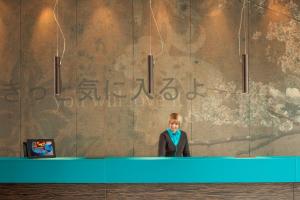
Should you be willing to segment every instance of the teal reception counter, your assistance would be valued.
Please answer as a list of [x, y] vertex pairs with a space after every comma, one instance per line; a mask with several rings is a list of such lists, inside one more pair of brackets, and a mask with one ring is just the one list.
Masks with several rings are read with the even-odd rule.
[[3, 183], [110, 183], [209, 183], [272, 183], [295, 182], [300, 182], [300, 157], [252, 157], [246, 158], [224, 157], [201, 157], [179, 158], [145, 157], [118, 157], [96, 158], [74, 158], [64, 157], [45, 159], [11, 158], [7, 157], [0, 158], [0, 182]]

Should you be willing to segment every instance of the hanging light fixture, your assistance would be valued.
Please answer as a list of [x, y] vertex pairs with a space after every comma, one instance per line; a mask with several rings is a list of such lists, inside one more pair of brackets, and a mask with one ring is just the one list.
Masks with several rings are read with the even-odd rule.
[[[61, 74], [61, 70], [62, 62], [65, 51], [65, 39], [64, 34], [59, 23], [58, 18], [58, 0], [56, 0], [55, 3], [53, 10], [53, 14], [55, 21], [57, 25], [56, 36], [57, 41], [56, 42], [56, 54], [54, 58], [54, 95], [57, 96], [61, 94], [62, 86]], [[59, 55], [59, 33], [58, 35], [59, 30], [63, 38], [63, 43], [64, 43], [61, 58]]]
[[153, 1], [149, 0], [149, 9], [150, 7], [149, 14], [149, 53], [147, 58], [148, 66], [148, 93], [151, 94], [153, 93], [153, 89], [154, 85], [153, 86], [154, 80], [153, 80], [154, 78], [154, 65], [151, 45], [152, 45], [151, 41], [152, 37], [151, 20], [152, 8], [152, 2]]
[[[247, 24], [246, 23], [246, 17], [247, 15], [245, 14], [246, 0], [243, 1], [243, 2], [240, 19], [239, 34], [239, 56], [241, 56], [242, 67], [242, 77], [243, 81], [242, 85], [243, 89], [242, 88], [243, 93], [249, 93], [249, 75], [248, 62], [247, 39], [246, 41], [247, 36], [246, 25], [249, 25]], [[244, 26], [244, 53], [241, 55], [241, 33], [242, 23]]]
[[148, 57], [148, 93], [151, 94], [153, 93], [154, 79], [154, 64], [153, 55], [149, 54]]
[[149, 15], [149, 53], [147, 58], [148, 66], [148, 93], [151, 94], [154, 92], [154, 56], [152, 53], [152, 44], [151, 40], [152, 40], [151, 18], [153, 18], [154, 21], [160, 38], [161, 46], [161, 51], [158, 55], [157, 57], [162, 54], [164, 45], [162, 37], [160, 32], [158, 28], [157, 22], [153, 12], [152, 5], [152, 0], [149, 0], [149, 6], [150, 10]]
[[244, 54], [242, 55], [243, 71], [243, 93], [248, 93], [249, 91], [249, 78], [248, 63], [248, 54]]
[[54, 59], [54, 94], [56, 95], [60, 95], [61, 93], [61, 61], [59, 56], [55, 56]]

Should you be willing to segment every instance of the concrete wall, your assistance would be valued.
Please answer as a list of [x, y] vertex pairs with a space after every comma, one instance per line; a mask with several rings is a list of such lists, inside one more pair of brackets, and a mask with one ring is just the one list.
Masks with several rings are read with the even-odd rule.
[[[60, 56], [63, 49], [63, 37], [59, 33], [57, 46], [57, 28], [53, 15], [54, 0], [0, 0], [0, 156], [22, 156], [22, 142], [29, 138], [55, 138], [58, 156], [155, 156], [157, 152], [158, 135], [167, 127], [169, 112], [179, 112], [184, 116], [183, 129], [188, 132], [193, 156], [218, 156], [222, 155], [245, 156], [268, 155], [300, 155], [300, 149], [300, 56], [300, 1], [280, 0], [257, 0], [245, 1], [244, 18], [241, 23], [242, 0], [152, 0], [153, 11], [165, 46], [162, 51], [160, 39], [153, 18], [150, 18], [149, 1], [141, 0], [60, 0], [58, 6], [58, 18], [66, 40], [66, 49], [62, 64], [63, 93], [55, 98], [53, 94], [53, 60], [58, 48]], [[147, 89], [147, 57], [150, 45], [150, 19], [151, 21], [151, 48], [155, 58], [154, 95], [148, 96], [143, 90], [143, 84]], [[245, 50], [249, 53], [250, 86], [249, 94], [242, 94], [242, 70], [241, 55]]]

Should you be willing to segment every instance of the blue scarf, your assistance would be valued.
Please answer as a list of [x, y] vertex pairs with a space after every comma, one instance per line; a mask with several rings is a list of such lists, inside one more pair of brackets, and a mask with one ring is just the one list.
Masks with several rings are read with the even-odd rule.
[[171, 139], [175, 146], [177, 146], [179, 142], [181, 134], [180, 128], [179, 130], [178, 128], [176, 132], [171, 132], [173, 131], [169, 128], [167, 128], [167, 131]]

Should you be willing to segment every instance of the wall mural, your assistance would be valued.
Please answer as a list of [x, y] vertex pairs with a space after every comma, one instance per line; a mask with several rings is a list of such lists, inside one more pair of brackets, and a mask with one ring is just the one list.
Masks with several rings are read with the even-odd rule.
[[[21, 143], [27, 138], [55, 138], [59, 156], [156, 156], [158, 136], [167, 126], [167, 120], [169, 112], [180, 112], [184, 118], [183, 129], [188, 132], [193, 156], [215, 156], [298, 155], [300, 151], [298, 143], [300, 139], [300, 83], [299, 24], [300, 18], [299, 3], [294, 1], [280, 0], [264, 0], [242, 1], [210, 0], [206, 1], [188, 0], [153, 0], [153, 9], [164, 44], [161, 54], [161, 41], [152, 18], [151, 43], [155, 58], [154, 73], [154, 94], [147, 94], [147, 55], [149, 51], [149, 26], [150, 20], [149, 1], [128, 0], [124, 1], [85, 1], [77, 0], [59, 1], [59, 19], [66, 36], [66, 47], [65, 60], [62, 67], [63, 89], [62, 95], [53, 97], [53, 59], [57, 46], [55, 42], [57, 36], [56, 25], [51, 12], [54, 2], [45, 0], [41, 1], [27, 1], [22, 3], [0, 0], [0, 56], [6, 59], [1, 59], [0, 90], [0, 142], [0, 156], [22, 156]], [[239, 51], [247, 47], [249, 56], [250, 84], [249, 94], [242, 93], [242, 66]], [[246, 18], [241, 22], [243, 4]], [[60, 37], [58, 44], [61, 51], [62, 41]], [[19, 16], [12, 18], [14, 23], [10, 22], [10, 16]], [[23, 14], [18, 13], [21, 8]]]

